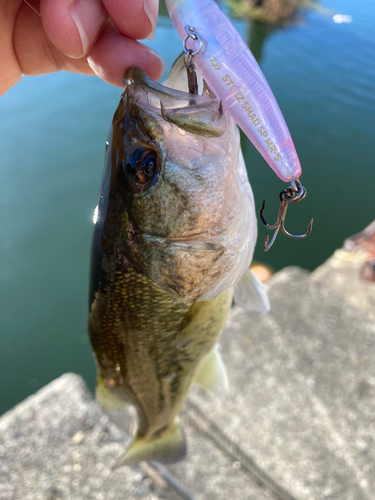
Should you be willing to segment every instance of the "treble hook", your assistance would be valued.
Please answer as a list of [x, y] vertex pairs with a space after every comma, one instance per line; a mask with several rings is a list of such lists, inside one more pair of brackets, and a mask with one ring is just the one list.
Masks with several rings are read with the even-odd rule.
[[286, 230], [284, 224], [286, 214], [289, 203], [295, 203], [301, 201], [306, 196], [307, 192], [305, 188], [301, 184], [299, 180], [291, 180], [291, 186], [283, 190], [279, 195], [280, 201], [280, 206], [277, 219], [274, 225], [270, 225], [264, 220], [263, 214], [265, 207], [265, 200], [263, 200], [260, 216], [262, 222], [268, 229], [275, 229], [275, 231], [270, 242], [269, 241], [269, 236], [267, 233], [263, 247], [263, 251], [268, 251], [273, 245], [280, 229], [281, 229], [284, 234], [293, 239], [303, 239], [311, 234], [313, 222], [313, 217], [308, 225], [306, 233], [301, 235], [293, 235]]

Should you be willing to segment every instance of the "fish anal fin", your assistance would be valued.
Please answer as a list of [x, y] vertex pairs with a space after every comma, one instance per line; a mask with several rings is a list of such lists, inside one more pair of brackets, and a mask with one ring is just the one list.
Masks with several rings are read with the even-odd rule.
[[203, 359], [198, 367], [195, 377], [195, 382], [203, 389], [212, 394], [221, 395], [227, 391], [229, 385], [227, 371], [217, 345], [216, 345], [214, 349]]
[[249, 311], [254, 310], [266, 314], [270, 308], [270, 303], [263, 284], [258, 279], [251, 271], [250, 269], [247, 269], [234, 289], [234, 302], [245, 311]]
[[186, 442], [184, 432], [177, 417], [171, 426], [154, 439], [150, 440], [146, 440], [138, 434], [127, 450], [124, 456], [118, 462], [115, 467], [116, 468], [126, 465], [133, 465], [143, 461], [156, 461], [165, 464], [175, 463], [183, 459], [186, 455]]
[[103, 411], [108, 412], [116, 412], [123, 411], [127, 407], [127, 403], [120, 399], [109, 390], [106, 384], [101, 376], [97, 377], [95, 395], [98, 402]]

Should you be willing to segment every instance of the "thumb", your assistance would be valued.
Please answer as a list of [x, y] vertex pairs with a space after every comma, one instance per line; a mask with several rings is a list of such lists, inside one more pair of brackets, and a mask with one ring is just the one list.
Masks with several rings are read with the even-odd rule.
[[103, 5], [101, 0], [41, 0], [40, 11], [44, 30], [51, 43], [62, 53], [73, 58], [80, 58], [86, 55], [97, 39], [105, 25], [108, 18], [107, 13]]

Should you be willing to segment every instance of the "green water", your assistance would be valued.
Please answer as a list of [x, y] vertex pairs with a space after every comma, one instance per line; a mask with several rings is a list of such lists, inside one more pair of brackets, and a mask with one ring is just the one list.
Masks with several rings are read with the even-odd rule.
[[[69, 370], [80, 374], [93, 386], [95, 370], [86, 332], [88, 273], [92, 215], [100, 182], [105, 140], [112, 116], [121, 92], [94, 78], [62, 73], [25, 79], [0, 99], [0, 380], [1, 387], [0, 414], [54, 378]], [[309, 12], [296, 24], [270, 32], [249, 25], [243, 21], [233, 22], [261, 59], [261, 66], [279, 103], [293, 137], [303, 168], [302, 180], [308, 191], [307, 199], [289, 209], [286, 228], [293, 232], [303, 232], [310, 219], [314, 215], [314, 232], [307, 240], [295, 242], [281, 235], [270, 252], [262, 253], [261, 246], [266, 230], [261, 226], [255, 259], [279, 269], [287, 265], [299, 265], [312, 270], [330, 256], [346, 237], [361, 230], [375, 218], [374, 124], [375, 108], [375, 4], [373, 0], [328, 0], [322, 3], [326, 12]], [[279, 191], [285, 187], [245, 138], [243, 147], [258, 210], [264, 196], [267, 201], [265, 217], [272, 223], [277, 213]], [[148, 43], [163, 55], [167, 63], [167, 71], [182, 46], [168, 18], [161, 15], [154, 42]], [[352, 16], [351, 24], [334, 24], [333, 15], [338, 13]]]

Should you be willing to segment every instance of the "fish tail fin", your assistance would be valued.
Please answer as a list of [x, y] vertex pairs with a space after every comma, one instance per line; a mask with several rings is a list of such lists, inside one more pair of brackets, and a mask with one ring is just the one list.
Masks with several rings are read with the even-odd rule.
[[154, 439], [150, 441], [146, 440], [138, 433], [136, 437], [127, 450], [124, 456], [116, 464], [115, 468], [125, 465], [133, 465], [143, 461], [156, 461], [165, 464], [174, 463], [183, 459], [186, 455], [186, 442], [184, 432], [181, 426], [179, 419], [176, 417], [173, 423], [158, 436]]

